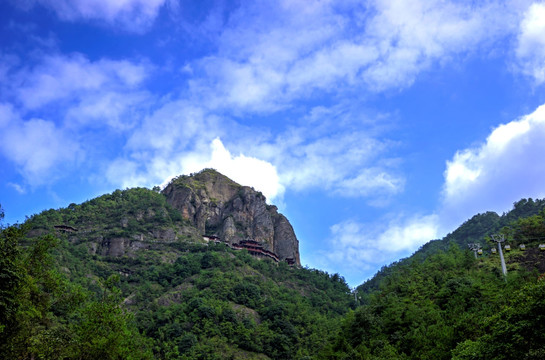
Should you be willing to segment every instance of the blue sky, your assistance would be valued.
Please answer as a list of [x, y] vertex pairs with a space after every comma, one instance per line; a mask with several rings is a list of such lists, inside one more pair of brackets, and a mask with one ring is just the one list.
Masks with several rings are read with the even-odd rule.
[[545, 3], [528, 1], [444, 1], [435, 0], [309, 1], [59, 0], [1, 1], [0, 7], [0, 202], [5, 210], [7, 223], [22, 222], [27, 215], [84, 201], [118, 188], [164, 184], [172, 177], [212, 166], [240, 183], [260, 190], [289, 218], [300, 241], [302, 264], [343, 275], [351, 285], [358, 285], [383, 266], [409, 255], [429, 240], [442, 237], [476, 213], [491, 210], [503, 213], [522, 197], [545, 198], [545, 106]]

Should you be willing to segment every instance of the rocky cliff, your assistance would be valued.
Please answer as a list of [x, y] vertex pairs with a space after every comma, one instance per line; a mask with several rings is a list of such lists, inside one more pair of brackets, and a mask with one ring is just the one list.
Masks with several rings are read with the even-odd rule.
[[228, 243], [233, 244], [245, 239], [252, 239], [262, 244], [265, 249], [273, 252], [282, 260], [290, 258], [294, 259], [296, 264], [300, 265], [298, 240], [290, 223], [282, 214], [278, 213], [276, 206], [266, 204], [263, 194], [249, 187], [239, 185], [227, 177], [212, 169], [207, 169], [191, 176], [180, 176], [174, 179], [162, 192], [170, 205], [181, 212], [184, 219], [189, 221], [203, 234], [216, 236]]

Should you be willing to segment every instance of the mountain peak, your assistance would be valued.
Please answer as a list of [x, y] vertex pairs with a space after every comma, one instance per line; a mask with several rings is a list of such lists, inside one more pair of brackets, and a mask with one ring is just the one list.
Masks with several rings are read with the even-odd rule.
[[268, 251], [275, 253], [280, 260], [292, 259], [296, 264], [300, 264], [298, 242], [292, 227], [288, 220], [278, 212], [275, 206], [267, 205], [263, 194], [255, 189], [238, 184], [224, 175], [213, 169], [206, 169], [198, 173], [180, 176], [174, 179], [162, 192], [170, 205], [181, 212], [183, 218], [193, 224], [203, 235], [214, 236], [229, 244], [235, 244], [242, 240], [251, 239], [256, 241]]
[[192, 173], [189, 175], [181, 175], [173, 179], [172, 182], [179, 183], [184, 183], [188, 181], [197, 182], [220, 181], [231, 183], [233, 185], [238, 186], [242, 186], [235, 182], [225, 175], [212, 168], [206, 168], [196, 173]]

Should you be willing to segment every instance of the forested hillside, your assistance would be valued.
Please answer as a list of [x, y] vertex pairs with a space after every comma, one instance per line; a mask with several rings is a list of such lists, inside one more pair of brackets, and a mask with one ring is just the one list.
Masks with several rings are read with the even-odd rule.
[[545, 230], [538, 225], [532, 228], [525, 229], [524, 221], [519, 222], [520, 218], [531, 222], [540, 221], [545, 209], [545, 200], [521, 199], [513, 204], [513, 209], [501, 216], [494, 212], [488, 212], [481, 214], [477, 214], [440, 240], [432, 240], [425, 244], [411, 256], [384, 267], [371, 279], [358, 287], [359, 293], [366, 293], [378, 289], [379, 284], [384, 277], [388, 277], [391, 273], [396, 272], [398, 267], [417, 261], [423, 261], [434, 254], [448, 251], [454, 243], [462, 250], [467, 249], [468, 244], [475, 243], [480, 245], [484, 251], [488, 251], [497, 245], [489, 240], [492, 234], [504, 234], [510, 242], [516, 246], [520, 242], [528, 242], [530, 233], [537, 233], [531, 235], [531, 243], [535, 244], [541, 241], [545, 242]]
[[[359, 287], [359, 307], [345, 318], [342, 329], [322, 357], [329, 359], [540, 359], [545, 359], [545, 282], [542, 275], [545, 271], [545, 252], [538, 248], [540, 243], [545, 243], [545, 213], [543, 201], [521, 200], [515, 204], [514, 210], [501, 216], [491, 213], [477, 215], [443, 239], [429, 243], [411, 257], [384, 268], [371, 280]], [[502, 274], [499, 255], [491, 252], [496, 245], [488, 236], [496, 232], [503, 233], [512, 250], [504, 253], [507, 266], [507, 277]], [[467, 243], [479, 242], [485, 251], [476, 257], [468, 250]], [[523, 243], [526, 250], [519, 250]]]
[[[205, 242], [177, 210], [169, 206], [159, 192], [146, 189], [129, 189], [57, 210], [48, 210], [29, 218], [24, 224], [1, 227], [0, 239], [0, 358], [11, 359], [440, 359], [545, 359], [545, 281], [545, 251], [540, 251], [538, 245], [545, 241], [545, 213], [543, 201], [522, 200], [516, 203], [513, 211], [499, 216], [493, 213], [477, 215], [443, 239], [430, 242], [410, 257], [384, 268], [372, 279], [358, 288], [357, 294], [351, 293], [342, 276], [252, 256], [245, 250], [235, 250], [224, 243]], [[503, 277], [498, 253], [493, 255], [490, 234], [502, 233], [513, 250], [504, 253], [507, 265], [507, 277]], [[467, 247], [468, 242], [480, 242], [484, 252], [476, 257]], [[120, 239], [121, 245], [114, 245], [110, 239]]]
[[182, 359], [293, 359], [310, 358], [325, 345], [323, 340], [339, 329], [341, 317], [354, 306], [354, 300], [346, 283], [340, 275], [288, 265], [285, 261], [277, 262], [252, 256], [245, 250], [234, 250], [225, 243], [206, 242], [196, 229], [183, 218], [180, 212], [167, 204], [163, 195], [156, 191], [139, 188], [113, 192], [79, 205], [73, 204], [60, 210], [48, 210], [30, 217], [24, 224], [2, 228], [0, 248], [2, 281], [0, 358], [13, 359], [37, 358], [52, 359], [127, 359], [131, 358]]

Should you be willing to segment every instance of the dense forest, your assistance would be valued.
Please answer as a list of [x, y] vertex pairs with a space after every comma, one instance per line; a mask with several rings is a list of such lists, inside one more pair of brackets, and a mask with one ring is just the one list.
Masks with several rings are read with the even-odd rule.
[[[542, 276], [545, 272], [545, 251], [541, 251], [538, 244], [545, 243], [545, 202], [541, 200], [524, 199], [515, 203], [512, 211], [501, 216], [490, 213], [476, 215], [443, 239], [426, 244], [412, 256], [384, 268], [372, 279], [358, 287], [359, 307], [344, 318], [341, 331], [331, 343], [323, 358], [332, 359], [545, 359], [544, 315], [545, 311], [545, 283]], [[504, 253], [508, 272], [505, 278], [502, 273], [498, 254], [491, 251], [497, 244], [491, 240], [491, 234], [501, 233], [513, 250]], [[480, 256], [468, 250], [467, 244], [476, 242], [484, 249]], [[524, 244], [524, 252], [518, 247]]]
[[[538, 247], [545, 239], [545, 201], [526, 199], [516, 202], [512, 211], [502, 215], [488, 213], [476, 215], [443, 239], [429, 242], [412, 256], [381, 269], [375, 277], [351, 292], [341, 275], [254, 258], [245, 251], [235, 251], [224, 244], [202, 243], [188, 230], [185, 240], [159, 243], [150, 237], [146, 247], [116, 256], [89, 245], [95, 238], [109, 234], [130, 237], [140, 233], [172, 228], [182, 231], [187, 225], [177, 211], [169, 207], [158, 192], [146, 189], [131, 189], [115, 192], [81, 204], [32, 216], [25, 223], [9, 226], [2, 224], [0, 237], [0, 358], [9, 359], [466, 359], [545, 359], [545, 281], [545, 254]], [[489, 236], [500, 232], [513, 249], [504, 253], [508, 272], [503, 276], [498, 255], [491, 252], [495, 245]], [[72, 233], [54, 228], [54, 224], [64, 224], [67, 229], [81, 229], [75, 242]], [[479, 243], [484, 251], [478, 256], [467, 248], [467, 243]]]
[[[135, 229], [113, 228], [123, 216], [144, 209], [153, 209], [151, 219], [144, 220], [160, 227], [183, 221], [176, 211], [166, 206], [158, 193], [143, 189], [131, 189], [113, 193], [80, 205], [71, 204], [67, 209], [45, 211], [29, 219], [25, 224], [3, 228], [0, 239], [2, 284], [0, 309], [2, 341], [0, 347], [1, 358], [18, 359], [32, 358], [55, 359], [238, 359], [295, 359], [312, 358], [325, 344], [323, 340], [340, 329], [340, 320], [354, 305], [353, 297], [343, 278], [337, 274], [331, 275], [319, 270], [290, 267], [287, 263], [256, 259], [245, 251], [235, 251], [223, 244], [203, 244], [188, 236], [187, 241], [166, 243], [139, 251], [133, 256], [90, 255], [87, 241], [71, 242], [67, 233], [56, 231], [52, 224], [80, 225], [92, 218], [104, 222], [104, 232], [133, 233]], [[78, 239], [93, 239], [98, 229], [93, 226]]]

